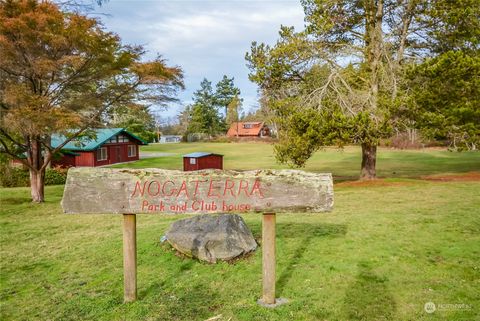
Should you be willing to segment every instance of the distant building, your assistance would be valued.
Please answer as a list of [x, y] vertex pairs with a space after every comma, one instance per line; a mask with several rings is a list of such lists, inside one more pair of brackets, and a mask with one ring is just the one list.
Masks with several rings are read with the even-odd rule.
[[270, 130], [268, 126], [263, 122], [235, 122], [231, 124], [226, 136], [233, 137], [259, 137], [261, 138], [266, 137], [270, 137]]
[[160, 138], [159, 143], [178, 143], [182, 141], [182, 136], [174, 135], [161, 135]]
[[184, 171], [192, 171], [206, 169], [223, 169], [223, 155], [213, 153], [199, 152], [194, 152], [196, 153], [191, 153], [183, 156], [183, 165]]
[[[52, 165], [68, 167], [93, 167], [138, 160], [139, 158], [139, 145], [146, 145], [149, 143], [121, 128], [108, 128], [104, 129], [96, 129], [96, 139], [88, 139], [74, 140], [65, 145], [61, 150], [61, 156], [52, 160]], [[65, 137], [56, 135], [52, 135], [52, 147], [56, 147], [65, 141]]]

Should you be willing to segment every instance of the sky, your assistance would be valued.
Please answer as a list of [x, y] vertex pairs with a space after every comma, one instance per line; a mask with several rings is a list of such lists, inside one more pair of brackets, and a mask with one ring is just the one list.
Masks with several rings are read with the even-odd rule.
[[99, 17], [108, 30], [117, 33], [125, 44], [143, 45], [147, 51], [146, 58], [154, 58], [159, 53], [166, 59], [168, 64], [180, 66], [183, 70], [186, 89], [178, 94], [181, 103], [169, 106], [167, 110], [159, 112], [161, 117], [174, 117], [186, 105], [192, 103], [192, 93], [198, 89], [203, 77], [211, 81], [214, 86], [225, 75], [235, 78], [235, 85], [241, 89], [241, 96], [244, 100], [243, 107], [246, 112], [258, 108], [257, 86], [248, 80], [248, 69], [244, 58], [253, 41], [274, 44], [278, 38], [278, 32], [281, 25], [292, 26], [299, 30], [303, 28], [303, 11], [299, 0], [255, 1], [235, 0], [199, 1], [168, 1], [156, 0], [144, 1], [110, 0], [95, 11], [105, 14]]

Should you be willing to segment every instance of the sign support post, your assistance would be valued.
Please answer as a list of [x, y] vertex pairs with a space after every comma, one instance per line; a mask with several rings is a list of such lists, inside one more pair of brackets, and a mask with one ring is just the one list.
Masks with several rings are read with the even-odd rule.
[[124, 302], [132, 302], [136, 300], [137, 296], [137, 268], [136, 233], [136, 214], [123, 214], [123, 251], [124, 273]]
[[276, 227], [276, 213], [263, 213], [262, 232], [262, 258], [263, 280], [263, 291], [262, 300], [264, 304], [275, 304], [275, 281], [276, 277], [275, 270], [276, 259], [275, 255]]

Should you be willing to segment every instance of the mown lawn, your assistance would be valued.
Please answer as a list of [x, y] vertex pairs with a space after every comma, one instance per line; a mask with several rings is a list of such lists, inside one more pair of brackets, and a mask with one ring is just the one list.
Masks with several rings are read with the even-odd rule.
[[[335, 210], [327, 214], [279, 214], [277, 218], [277, 295], [290, 299], [290, 303], [273, 310], [260, 307], [256, 303], [261, 291], [261, 248], [249, 257], [232, 264], [222, 263], [211, 265], [180, 257], [159, 241], [169, 224], [180, 217], [143, 215], [138, 218], [138, 277], [139, 301], [123, 305], [121, 215], [62, 215], [59, 203], [63, 190], [62, 186], [47, 187], [47, 203], [39, 205], [30, 203], [28, 188], [0, 189], [1, 208], [0, 219], [1, 250], [0, 283], [1, 320], [201, 320], [220, 315], [222, 320], [480, 320], [480, 182], [436, 182], [406, 179], [388, 179], [380, 186], [351, 187], [340, 184], [335, 187]], [[436, 159], [449, 158], [457, 166], [440, 165], [450, 171], [470, 170], [478, 165], [464, 163], [454, 154], [436, 152], [422, 161], [417, 173], [434, 171]], [[261, 216], [254, 214], [242, 215], [257, 238], [261, 236]], [[386, 152], [381, 155], [380, 165], [384, 174], [391, 170], [386, 164], [402, 164], [390, 158], [398, 152]], [[314, 158], [330, 160], [315, 168], [325, 171], [338, 153], [330, 150], [327, 154], [318, 153]], [[426, 314], [424, 304], [430, 301], [437, 304], [437, 312]], [[422, 152], [409, 152], [400, 159], [419, 158]], [[233, 161], [233, 151], [227, 159], [228, 167], [239, 166]], [[354, 151], [347, 150], [348, 159], [357, 157]], [[266, 156], [256, 158], [267, 166]], [[185, 145], [169, 145], [181, 149]], [[404, 169], [412, 165], [406, 161]], [[186, 152], [177, 148], [177, 154]]]
[[[267, 143], [182, 143], [178, 144], [151, 144], [142, 148], [142, 153], [154, 155], [160, 153], [169, 153], [170, 155], [161, 157], [147, 158], [133, 163], [121, 164], [114, 166], [119, 167], [146, 168], [153, 167], [173, 169], [182, 169], [182, 155], [193, 152], [202, 151], [219, 153], [224, 155], [224, 168], [242, 170], [264, 168], [278, 169], [289, 167], [277, 163], [274, 157], [272, 145]], [[425, 175], [452, 172], [459, 172], [480, 171], [480, 152], [465, 152], [461, 153], [444, 150], [399, 150], [380, 148], [378, 153], [377, 166], [378, 177], [401, 178], [410, 178]], [[361, 152], [359, 147], [347, 147], [342, 150], [330, 148], [317, 152], [306, 164], [305, 170], [319, 172], [332, 172], [336, 181], [357, 179], [359, 174], [361, 161]]]

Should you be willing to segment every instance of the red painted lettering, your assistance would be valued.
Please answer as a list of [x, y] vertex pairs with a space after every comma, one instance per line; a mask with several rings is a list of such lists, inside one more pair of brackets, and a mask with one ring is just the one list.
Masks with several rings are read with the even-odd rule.
[[[237, 195], [240, 196], [242, 190], [243, 190], [246, 196], [249, 197], [250, 195], [248, 191], [248, 182], [243, 180], [241, 180], [239, 186]], [[245, 186], [242, 185], [245, 183]]]
[[215, 194], [213, 193], [215, 189], [218, 186], [214, 186], [213, 183], [215, 182], [214, 180], [210, 180], [210, 184], [208, 193], [208, 197], [219, 197], [219, 194]]
[[260, 185], [260, 181], [259, 180], [255, 180], [255, 182], [252, 188], [250, 195], [253, 195], [254, 193], [258, 193], [260, 197], [260, 198], [264, 198], [264, 194], [263, 193]]
[[[228, 179], [226, 179], [223, 194], [223, 196], [226, 196], [227, 190], [229, 190], [231, 195], [231, 196], [235, 196], [234, 193], [233, 189], [234, 187], [234, 181], [232, 181]], [[230, 187], [229, 184], [229, 183], [231, 183]]]
[[165, 196], [171, 196], [175, 194], [176, 193], [176, 189], [172, 188], [173, 189], [171, 189], [169, 194], [167, 194], [165, 190], [167, 183], [173, 184], [172, 185], [173, 188], [175, 186], [175, 183], [172, 181], [167, 181], [163, 184], [162, 189], [162, 194]]
[[193, 195], [194, 197], [196, 196], [198, 192], [199, 184], [202, 183], [207, 182], [207, 180], [195, 180], [191, 182], [195, 183], [195, 190]]
[[132, 197], [136, 196], [137, 190], [139, 194], [141, 196], [145, 195], [144, 194], [146, 182], [143, 183], [143, 187], [142, 189], [140, 181], [137, 181], [135, 185], [134, 191], [133, 192], [131, 196]]
[[186, 183], [187, 182], [183, 181], [181, 186], [179, 190], [178, 189], [177, 197], [179, 197], [182, 192], [183, 191], [185, 195], [185, 197], [189, 197], [187, 188]]
[[191, 206], [192, 208], [192, 210], [197, 211], [199, 210], [198, 203], [199, 203], [198, 201], [194, 201]]
[[[158, 196], [160, 193], [160, 183], [157, 181], [151, 181], [148, 186], [148, 194], [151, 196]], [[155, 185], [156, 187], [156, 192], [155, 189]], [[152, 188], [153, 185], [153, 190]]]

